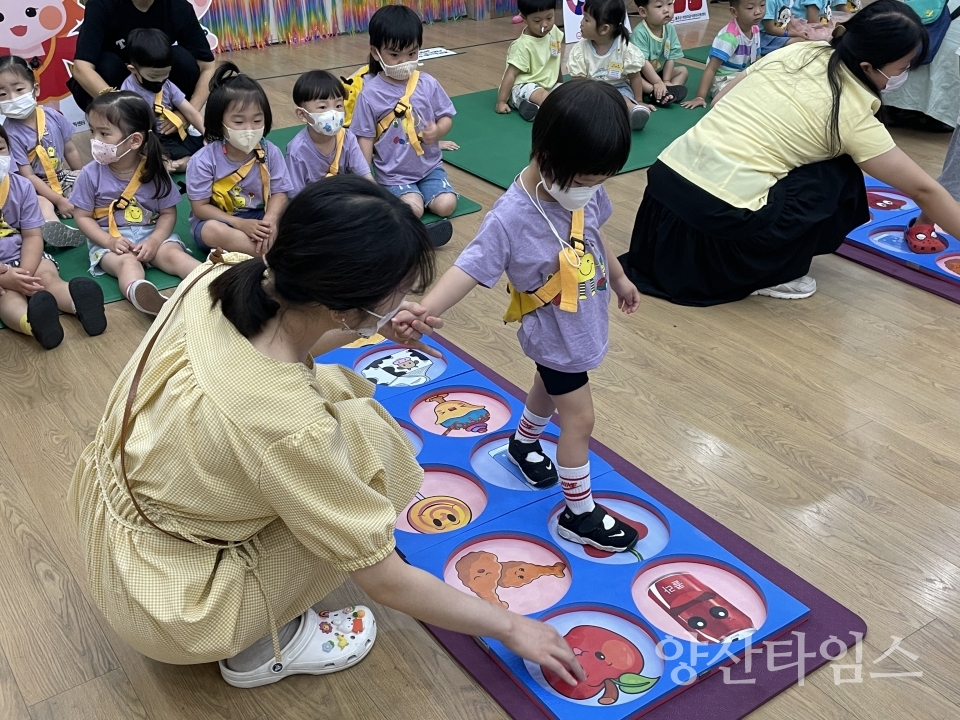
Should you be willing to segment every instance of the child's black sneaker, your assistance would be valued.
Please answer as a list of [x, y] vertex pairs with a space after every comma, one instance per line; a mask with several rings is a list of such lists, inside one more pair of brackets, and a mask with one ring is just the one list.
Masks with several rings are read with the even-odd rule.
[[566, 507], [558, 519], [558, 534], [565, 539], [583, 545], [590, 545], [600, 550], [614, 553], [627, 551], [634, 546], [638, 538], [638, 533], [635, 528], [621, 522], [609, 514], [603, 507], [596, 505], [592, 512], [575, 515]]
[[518, 112], [523, 119], [528, 122], [532, 122], [535, 118], [540, 107], [527, 99], [521, 99], [518, 106]]
[[559, 478], [556, 466], [544, 452], [539, 440], [532, 443], [521, 443], [512, 435], [508, 448], [508, 456], [511, 462], [517, 466], [528, 485], [536, 489], [543, 489], [554, 485], [558, 482]]
[[453, 227], [451, 222], [447, 219], [443, 219], [426, 225], [426, 230], [430, 241], [433, 247], [441, 247], [447, 244], [453, 236]]
[[64, 334], [59, 317], [60, 312], [55, 297], [48, 291], [40, 290], [28, 299], [27, 320], [30, 325], [33, 336], [44, 349], [52, 349], [56, 347], [62, 342]]
[[104, 308], [104, 298], [102, 290], [98, 284], [90, 278], [77, 277], [70, 280], [68, 285], [70, 296], [74, 303], [76, 316], [88, 336], [95, 336], [102, 334], [107, 326]]

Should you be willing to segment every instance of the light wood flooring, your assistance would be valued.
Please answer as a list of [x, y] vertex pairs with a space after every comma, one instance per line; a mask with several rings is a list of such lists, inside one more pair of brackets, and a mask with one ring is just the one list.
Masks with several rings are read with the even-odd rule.
[[[612, 319], [609, 357], [593, 375], [598, 439], [866, 619], [870, 629], [864, 650], [863, 684], [834, 685], [832, 669], [824, 668], [756, 711], [755, 718], [960, 719], [960, 307], [832, 255], [813, 262], [820, 290], [808, 300], [793, 303], [758, 297], [712, 309], [690, 309], [646, 298], [636, 315]], [[81, 550], [64, 498], [77, 456], [93, 436], [108, 392], [149, 322], [124, 301], [108, 306], [109, 329], [99, 338], [86, 338], [70, 318], [63, 346], [49, 353], [10, 331], [0, 331], [0, 712], [2, 720], [227, 719], [476, 720], [506, 716], [411, 618], [381, 608], [379, 643], [360, 667], [325, 678], [295, 678], [255, 691], [234, 690], [221, 681], [215, 665], [174, 668], [145, 659], [119, 641], [89, 600]], [[461, 21], [427, 27], [423, 45], [455, 48], [457, 56], [429, 61], [427, 68], [452, 96], [497, 85], [508, 43], [518, 32], [508, 19], [483, 22]], [[368, 39], [357, 36], [225, 56], [262, 81], [272, 99], [277, 128], [296, 122], [288, 95], [299, 72], [316, 67], [353, 71], [364, 59]], [[532, 373], [510, 329], [499, 323], [503, 294], [477, 290], [447, 315], [446, 337], [523, 387]], [[617, 209], [606, 230], [615, 251], [624, 252], [647, 174], [640, 170], [606, 183]], [[902, 146], [936, 176], [949, 136], [897, 133]], [[686, 47], [708, 43], [726, 19], [726, 7], [711, 4], [711, 23], [677, 28]], [[488, 209], [501, 190], [450, 167], [452, 183]], [[482, 214], [455, 219], [456, 237], [439, 255], [445, 269], [477, 229]], [[873, 665], [893, 635], [918, 659], [899, 654]], [[329, 599], [332, 606], [364, 600], [358, 589], [348, 584]], [[869, 679], [870, 672], [923, 671], [920, 679]]]

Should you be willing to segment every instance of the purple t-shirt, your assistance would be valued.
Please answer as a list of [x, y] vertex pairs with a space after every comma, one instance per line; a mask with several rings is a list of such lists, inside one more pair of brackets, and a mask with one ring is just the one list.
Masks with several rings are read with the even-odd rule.
[[40, 212], [35, 188], [28, 180], [16, 174], [11, 173], [9, 190], [7, 198], [0, 210], [0, 262], [8, 264], [20, 259], [22, 243], [21, 231], [43, 227], [44, 221]]
[[[438, 144], [422, 144], [423, 154], [418, 156], [408, 142], [407, 134], [397, 119], [374, 144], [373, 162], [377, 181], [383, 185], [396, 185], [417, 183], [442, 164], [442, 154]], [[397, 82], [386, 79], [381, 73], [373, 77], [367, 76], [355, 107], [350, 128], [358, 138], [376, 138], [377, 123], [392, 112], [405, 91], [407, 81]], [[417, 86], [411, 98], [416, 129], [419, 134], [429, 123], [457, 114], [453, 103], [435, 78], [421, 71]]]
[[[290, 196], [299, 192], [307, 184], [325, 177], [336, 152], [326, 155], [320, 153], [309, 134], [308, 128], [304, 128], [287, 144], [286, 161], [291, 187]], [[356, 137], [349, 129], [345, 129], [344, 139], [340, 157], [338, 174], [352, 174], [365, 175], [370, 174], [370, 169], [359, 147]]]
[[[61, 179], [69, 169], [64, 158], [65, 143], [70, 140], [74, 133], [73, 125], [57, 110], [44, 106], [45, 118], [45, 131], [41, 144], [51, 159], [55, 170]], [[7, 118], [3, 126], [7, 133], [12, 165], [16, 167], [30, 165], [37, 176], [46, 181], [46, 173], [38, 157], [31, 163], [28, 159], [28, 153], [37, 147], [37, 131], [22, 121]]]
[[[70, 199], [75, 206], [91, 213], [97, 208], [106, 208], [112, 202], [118, 199], [127, 186], [128, 181], [117, 177], [109, 167], [92, 162], [84, 166], [77, 178]], [[157, 198], [157, 182], [142, 184], [134, 196], [134, 201], [124, 210], [118, 210], [114, 214], [118, 227], [151, 225], [155, 223], [157, 214], [162, 210], [176, 205], [181, 197], [176, 185], [171, 182], [171, 190]], [[106, 216], [97, 221], [101, 228], [108, 229], [109, 221]]]
[[[608, 304], [610, 296], [606, 273], [606, 261], [599, 229], [612, 215], [612, 204], [602, 186], [585, 207], [584, 229], [586, 254], [581, 260], [581, 280], [577, 312], [562, 311], [553, 304], [548, 304], [523, 317], [518, 335], [523, 353], [536, 362], [558, 371], [573, 373], [587, 371], [599, 366], [608, 348]], [[454, 264], [483, 285], [491, 288], [505, 272], [512, 287], [522, 292], [538, 290], [559, 268], [560, 243], [523, 188], [515, 181], [495, 203], [484, 219], [476, 237], [467, 246]], [[569, 238], [572, 214], [557, 203], [540, 200], [544, 211], [562, 238]]]
[[[184, 93], [167, 79], [163, 84], [162, 89], [162, 105], [166, 108], [172, 110], [176, 110], [185, 99]], [[121, 86], [121, 90], [133, 92], [143, 98], [152, 109], [156, 99], [156, 94], [142, 87], [132, 75], [126, 78]], [[156, 126], [158, 130], [160, 126], [159, 119]]]
[[[225, 142], [209, 143], [190, 158], [186, 173], [187, 195], [190, 200], [202, 200], [211, 198], [214, 181], [229, 176], [248, 161], [234, 162], [226, 154]], [[259, 168], [255, 163], [242, 181], [231, 191], [236, 209], [250, 210], [263, 208], [263, 185]], [[263, 143], [266, 149], [267, 167], [270, 178], [270, 195], [291, 192], [292, 187], [282, 152], [272, 143], [264, 139]], [[191, 227], [194, 228], [199, 221], [191, 214]]]

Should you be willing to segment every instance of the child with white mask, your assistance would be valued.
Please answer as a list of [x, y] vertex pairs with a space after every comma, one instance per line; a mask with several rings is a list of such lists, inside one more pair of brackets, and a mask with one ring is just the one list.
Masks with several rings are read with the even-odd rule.
[[199, 264], [174, 231], [180, 194], [166, 170], [161, 143], [154, 129], [156, 121], [152, 107], [136, 93], [122, 91], [104, 94], [94, 99], [88, 107], [87, 118], [91, 133], [91, 151], [94, 161], [83, 168], [76, 181], [72, 196], [77, 225], [88, 239], [90, 273], [95, 276], [107, 274], [117, 277], [123, 295], [140, 311], [150, 315], [157, 315], [167, 299], [145, 277], [145, 267], [156, 267], [169, 274], [184, 278]]
[[339, 174], [357, 174], [373, 180], [368, 163], [361, 152], [356, 136], [344, 126], [346, 93], [340, 80], [332, 74], [323, 70], [313, 70], [302, 74], [294, 85], [293, 98], [298, 119], [308, 125], [288, 143], [286, 151], [287, 165], [291, 186], [288, 197], [292, 197], [307, 184], [323, 178]]
[[[408, 205], [419, 218], [426, 210], [446, 219], [455, 211], [458, 198], [443, 167], [440, 140], [451, 131], [455, 110], [451, 100], [435, 78], [418, 70], [418, 59], [423, 33], [422, 23], [414, 11], [400, 4], [381, 7], [372, 17], [369, 26], [370, 48], [369, 69], [352, 115], [350, 128], [357, 138], [365, 158], [374, 169], [376, 181]], [[452, 227], [447, 219], [427, 226], [431, 241], [436, 247], [445, 244], [452, 235]]]
[[[518, 335], [523, 353], [535, 363], [536, 371], [519, 426], [509, 442], [508, 455], [532, 489], [545, 489], [560, 483], [567, 506], [559, 516], [557, 534], [567, 540], [611, 552], [624, 552], [634, 546], [639, 534], [593, 501], [588, 448], [595, 417], [587, 372], [599, 366], [608, 349], [608, 307], [612, 291], [622, 312], [633, 313], [639, 306], [640, 293], [625, 274], [615, 255], [609, 253], [600, 228], [612, 215], [612, 205], [601, 184], [622, 169], [630, 152], [631, 125], [622, 95], [609, 83], [573, 78], [547, 95], [533, 122], [531, 162], [486, 215], [477, 235], [451, 267], [421, 301], [428, 323], [443, 314], [477, 286], [494, 287], [505, 272], [511, 285], [511, 301], [502, 320], [521, 323]], [[555, 411], [562, 425], [554, 465], [538, 439]], [[392, 322], [404, 337], [414, 316], [402, 310]]]
[[6, 118], [5, 128], [8, 134], [12, 171], [26, 178], [33, 186], [38, 196], [38, 204], [45, 222], [41, 232], [46, 243], [56, 247], [72, 247], [82, 245], [86, 240], [79, 231], [60, 222], [60, 217], [73, 218], [74, 207], [69, 198], [75, 178], [83, 163], [72, 138], [74, 131], [73, 125], [56, 108], [38, 105], [39, 85], [33, 70], [22, 57], [8, 55], [0, 57], [0, 111]]
[[224, 62], [218, 67], [210, 84], [211, 92], [205, 107], [204, 125], [206, 145], [191, 157], [186, 172], [187, 194], [191, 204], [191, 228], [196, 245], [205, 253], [215, 248], [261, 257], [275, 240], [277, 223], [292, 188], [284, 158], [279, 148], [264, 138], [272, 128], [272, 113], [265, 91], [255, 80], [241, 73], [234, 63]]

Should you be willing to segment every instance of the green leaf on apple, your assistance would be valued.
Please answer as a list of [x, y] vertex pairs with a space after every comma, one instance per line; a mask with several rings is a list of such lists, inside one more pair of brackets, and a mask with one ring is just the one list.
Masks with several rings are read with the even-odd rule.
[[660, 679], [647, 677], [632, 673], [624, 673], [617, 679], [613, 680], [621, 692], [628, 694], [639, 694], [647, 691]]

